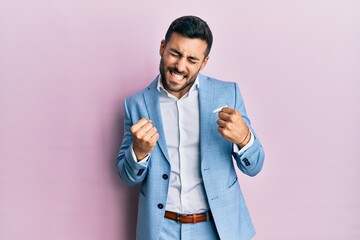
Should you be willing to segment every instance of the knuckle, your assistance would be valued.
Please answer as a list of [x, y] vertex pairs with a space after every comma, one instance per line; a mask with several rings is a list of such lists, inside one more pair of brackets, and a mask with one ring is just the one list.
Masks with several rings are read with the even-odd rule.
[[159, 134], [157, 132], [154, 136], [155, 141], [157, 141], [159, 138]]
[[133, 124], [130, 128], [130, 132], [133, 133], [136, 131], [134, 130], [135, 128]]
[[141, 139], [141, 134], [138, 132], [137, 131], [134, 135], [137, 139]]

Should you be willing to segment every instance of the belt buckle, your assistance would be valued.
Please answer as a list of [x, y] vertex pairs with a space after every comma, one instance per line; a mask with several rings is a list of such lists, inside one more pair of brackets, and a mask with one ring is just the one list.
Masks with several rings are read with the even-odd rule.
[[179, 223], [180, 223], [180, 214], [178, 213], [176, 213], [176, 222]]

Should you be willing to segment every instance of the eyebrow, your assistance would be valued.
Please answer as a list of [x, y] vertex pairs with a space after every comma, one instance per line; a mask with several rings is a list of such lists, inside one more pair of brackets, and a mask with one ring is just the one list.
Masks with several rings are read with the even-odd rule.
[[[172, 48], [171, 47], [170, 51], [174, 52], [180, 55], [184, 55], [176, 49]], [[188, 56], [187, 58], [192, 60], [199, 61], [200, 61], [200, 59], [196, 57], [192, 56]]]

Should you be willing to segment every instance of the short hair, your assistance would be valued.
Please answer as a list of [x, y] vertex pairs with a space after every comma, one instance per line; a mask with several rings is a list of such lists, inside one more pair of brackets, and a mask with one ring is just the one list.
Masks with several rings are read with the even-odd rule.
[[167, 31], [165, 37], [165, 43], [169, 42], [171, 37], [174, 32], [186, 37], [194, 39], [194, 38], [198, 38], [205, 41], [207, 44], [207, 48], [205, 52], [205, 56], [206, 58], [209, 54], [212, 46], [213, 40], [213, 38], [212, 33], [208, 25], [205, 21], [198, 17], [194, 16], [184, 16], [176, 19], [172, 22]]

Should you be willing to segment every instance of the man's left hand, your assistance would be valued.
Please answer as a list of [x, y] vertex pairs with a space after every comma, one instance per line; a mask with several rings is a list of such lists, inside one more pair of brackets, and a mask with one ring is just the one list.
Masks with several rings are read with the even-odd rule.
[[236, 110], [228, 107], [224, 107], [218, 114], [219, 119], [217, 120], [218, 128], [219, 133], [227, 140], [238, 145], [240, 149], [247, 144], [250, 140], [251, 136], [250, 131], [242, 117], [240, 113]]

